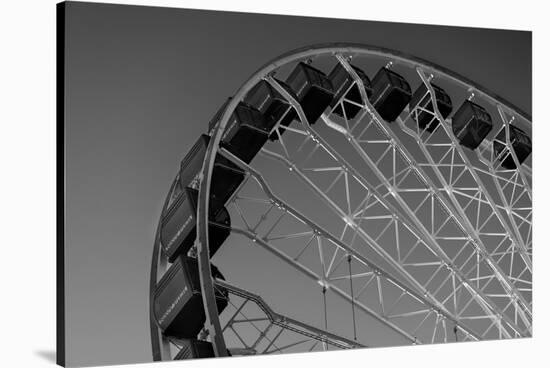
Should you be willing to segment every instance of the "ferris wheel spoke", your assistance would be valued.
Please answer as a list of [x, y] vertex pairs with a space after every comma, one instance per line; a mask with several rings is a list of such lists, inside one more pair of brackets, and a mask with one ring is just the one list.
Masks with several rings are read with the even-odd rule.
[[[511, 326], [506, 321], [502, 321], [502, 316], [493, 314], [488, 316], [494, 321], [498, 320], [499, 322], [498, 327], [501, 328], [508, 327], [511, 333], [517, 337], [522, 336], [526, 334], [530, 334], [530, 324], [524, 324], [522, 329], [520, 326], [523, 319], [518, 320], [519, 313], [521, 312], [516, 303], [515, 305], [512, 300], [507, 303], [502, 310], [506, 310], [508, 307], [513, 306], [513, 310], [514, 316], [513, 320], [517, 327]], [[495, 279], [495, 275], [488, 275], [479, 277], [480, 281], [484, 281], [484, 284], [480, 286], [480, 290], [484, 291], [488, 288]], [[469, 298], [466, 298], [465, 303], [462, 309], [458, 314], [464, 319], [464, 313], [470, 308], [471, 310], [471, 305], [475, 300], [474, 296], [469, 296]], [[467, 318], [471, 320], [478, 319], [479, 316], [475, 317], [471, 315]], [[487, 330], [481, 336], [486, 337]], [[506, 333], [508, 339], [511, 335], [508, 333]], [[501, 333], [500, 329], [498, 332]]]
[[[275, 345], [275, 341], [281, 336], [285, 329], [281, 328], [280, 329], [277, 333], [272, 340], [269, 340], [269, 344], [267, 346], [262, 352], [262, 354], [264, 354], [268, 353], [268, 350], [273, 346], [275, 350], [273, 351], [284, 349], [284, 347], [280, 347], [280, 348]], [[265, 331], [262, 335], [266, 335]]]
[[[233, 325], [240, 323], [249, 324], [252, 329], [256, 331], [257, 337], [250, 343], [244, 343], [245, 348], [258, 349], [263, 345], [262, 349], [266, 349], [265, 345], [273, 346], [277, 349], [285, 350], [284, 346], [277, 347], [276, 341], [281, 340], [283, 344], [294, 339], [291, 336], [312, 340], [321, 341], [335, 347], [342, 349], [347, 349], [366, 346], [359, 343], [293, 319], [293, 318], [281, 315], [272, 310], [268, 304], [260, 297], [225, 281], [219, 279], [215, 281], [217, 285], [229, 291], [232, 296], [242, 299], [244, 301], [241, 305], [245, 305], [250, 306], [248, 310], [242, 312], [242, 308], [234, 313], [243, 317], [243, 320], [235, 320], [230, 323]], [[275, 327], [281, 327], [276, 336], [269, 336], [269, 332]], [[249, 339], [254, 337], [254, 335], [247, 334]], [[267, 322], [262, 325], [256, 322]], [[230, 303], [234, 308], [236, 303]], [[251, 316], [261, 316], [259, 317], [249, 317]], [[282, 334], [285, 333], [284, 340]]]
[[530, 234], [520, 230], [523, 224], [531, 225], [529, 217], [524, 218], [519, 215], [530, 208], [525, 207], [526, 203], [530, 203], [529, 192], [524, 188], [522, 188], [518, 192], [516, 188], [521, 184], [518, 181], [519, 176], [517, 172], [505, 176], [505, 174], [498, 175], [496, 169], [489, 167], [490, 176], [493, 181], [495, 186], [503, 203], [503, 209], [509, 216], [524, 243], [528, 243], [530, 240]]
[[373, 271], [366, 271], [368, 272], [354, 273], [351, 276], [347, 275], [332, 277], [328, 279], [329, 281], [348, 280], [351, 278], [354, 279], [359, 278], [363, 278], [369, 276], [373, 277], [374, 273]]
[[[296, 211], [288, 206], [288, 204], [283, 204], [279, 199], [274, 196], [264, 182], [262, 182], [261, 176], [250, 167], [246, 169], [251, 171], [251, 176], [259, 182], [264, 188], [264, 190], [269, 197], [279, 204], [279, 209], [283, 209], [290, 212], [299, 218], [301, 222], [308, 223], [308, 220], [301, 215]], [[250, 237], [248, 238], [253, 238], [253, 242], [260, 244], [271, 249], [272, 250], [277, 249], [278, 252], [284, 250], [284, 247], [275, 247], [266, 243], [261, 241], [262, 236], [260, 235], [249, 234], [244, 230], [233, 229], [233, 230], [242, 233], [247, 233], [244, 235]], [[309, 270], [304, 271], [321, 283], [326, 283], [333, 280], [323, 278], [322, 271], [317, 276], [313, 276], [308, 272], [312, 271], [308, 269]], [[334, 238], [331, 243], [323, 242], [323, 244], [330, 244], [335, 247], [334, 240], [340, 247], [344, 247], [344, 252], [348, 252], [352, 250], [352, 249], [344, 245]], [[360, 291], [356, 295], [357, 303], [362, 296], [362, 291], [366, 290], [372, 280], [368, 280]], [[284, 253], [284, 256], [280, 254], [281, 257], [294, 262], [296, 261], [297, 257]], [[360, 276], [365, 276], [369, 275], [374, 276], [370, 272], [366, 273], [365, 272], [357, 271], [363, 274]], [[433, 306], [430, 308], [440, 308], [440, 306], [436, 304], [430, 304]], [[311, 243], [311, 238], [304, 246], [304, 248], [309, 246], [309, 243]], [[315, 229], [325, 235], [325, 232], [321, 232], [320, 227]], [[300, 269], [302, 265], [298, 264], [293, 265]], [[382, 312], [379, 316], [380, 318], [384, 318]], [[384, 293], [384, 288], [381, 286], [381, 292]], [[396, 283], [396, 279], [392, 279], [392, 283]], [[334, 286], [330, 285], [330, 289], [332, 290]], [[422, 300], [424, 297], [416, 296]], [[346, 295], [349, 301], [350, 296]], [[406, 293], [410, 294], [410, 290]], [[357, 252], [354, 257], [357, 257]], [[467, 333], [472, 334], [472, 331]], [[452, 318], [449, 314], [448, 317]], [[362, 262], [365, 262], [364, 258]], [[359, 277], [360, 275], [355, 276]], [[382, 285], [382, 282], [379, 283]], [[353, 274], [351, 277], [353, 278]]]
[[[524, 165], [518, 165], [517, 158], [514, 151], [511, 147], [508, 135], [508, 140], [500, 143], [506, 146], [506, 150], [507, 154], [513, 157], [516, 169], [512, 170], [501, 168], [499, 159], [493, 153], [488, 145], [485, 150], [481, 150], [477, 152], [478, 159], [485, 167], [487, 171], [487, 175], [492, 181], [497, 191], [504, 208], [504, 212], [509, 218], [523, 244], [529, 243], [530, 234], [519, 230], [522, 224], [521, 220], [514, 216], [517, 212], [522, 210], [515, 208], [524, 206], [526, 203], [530, 205], [532, 200], [530, 182], [527, 177], [526, 170]], [[499, 116], [507, 133], [509, 136], [509, 125], [510, 121], [506, 118], [506, 115], [501, 106], [498, 106]], [[516, 192], [518, 186], [521, 186], [521, 190]]]
[[[274, 324], [268, 318], [268, 322], [265, 327], [261, 327], [254, 318], [248, 318], [247, 313], [242, 310], [244, 305], [248, 304], [249, 299], [244, 298], [243, 297], [244, 301], [240, 308], [234, 313], [238, 315], [244, 319], [242, 320], [247, 322], [248, 327], [249, 327], [259, 335], [250, 343], [246, 342], [246, 338], [251, 339], [255, 336], [248, 333], [246, 337], [245, 337], [243, 333], [239, 333], [235, 327], [236, 322], [233, 319], [228, 325], [229, 328], [237, 338], [240, 343], [242, 344], [245, 349], [251, 349], [255, 350], [262, 341], [262, 340], [266, 340], [270, 345], [274, 345], [276, 339], [270, 338], [267, 336], [269, 331], [273, 328]], [[235, 309], [235, 305], [230, 301], [230, 303]]]
[[[507, 234], [501, 233], [503, 234], [493, 233], [484, 233], [481, 235], [487, 235], [496, 236], [494, 235], [501, 236], [507, 236]], [[479, 216], [478, 216], [476, 220], [477, 221], [479, 221]], [[469, 203], [465, 205], [467, 206], [466, 207], [470, 204]], [[475, 227], [478, 228], [480, 227]], [[479, 214], [479, 210], [478, 213]]]
[[[453, 220], [455, 225], [460, 227], [465, 236], [471, 239], [472, 237], [476, 238], [476, 243], [471, 243], [476, 247], [484, 248], [483, 244], [477, 235], [464, 212], [457, 213], [456, 208], [461, 209], [460, 206], [454, 207], [441, 196], [438, 189], [428, 176], [415, 164], [415, 160], [408, 152], [397, 136], [389, 129], [384, 126], [383, 120], [379, 117], [370, 103], [363, 89], [360, 88], [366, 109], [371, 113], [373, 119], [377, 122], [379, 130], [383, 132], [392, 143], [388, 147], [394, 148], [398, 147], [403, 163], [412, 167], [418, 179], [417, 185], [422, 184], [436, 196], [439, 204], [443, 207]], [[387, 180], [387, 176], [379, 169], [380, 165], [373, 163], [371, 158], [364, 150], [365, 145], [359, 144], [352, 135], [344, 130], [340, 129], [339, 131], [346, 135], [348, 140], [369, 165], [374, 173], [386, 186], [388, 191], [392, 192], [406, 212], [410, 214], [412, 219], [416, 220], [420, 217], [415, 216], [405, 199], [403, 199], [403, 192], [394, 186]], [[506, 289], [527, 306], [527, 303], [513, 286], [507, 279], [503, 271], [484, 252], [483, 257], [492, 267], [494, 271], [500, 274], [500, 279]], [[343, 58], [337, 55], [338, 59], [344, 66], [360, 87], [362, 82], [359, 78]], [[418, 222], [419, 227], [423, 228], [424, 224]], [[437, 249], [439, 248], [437, 244], [431, 244]], [[327, 122], [328, 118], [324, 116], [323, 121]], [[439, 178], [443, 181], [442, 176], [439, 172]], [[434, 164], [433, 159], [430, 163]], [[331, 127], [335, 124], [329, 124]]]
[[[353, 299], [349, 294], [329, 280], [323, 278], [323, 274], [315, 274], [312, 270], [305, 268], [305, 266], [295, 263], [293, 266], [298, 269], [307, 274], [319, 283], [323, 283], [330, 290], [347, 301], [356, 305], [358, 309], [377, 319], [390, 328], [406, 337], [410, 341], [414, 341], [414, 338], [403, 330], [397, 325], [391, 322], [383, 313], [383, 311], [378, 312], [371, 307], [369, 307], [360, 300], [362, 293], [360, 293]], [[266, 243], [256, 239], [257, 243], [270, 250], [273, 252], [279, 252], [280, 250]], [[280, 253], [279, 256], [283, 259], [290, 261], [290, 257], [286, 258], [284, 254]], [[369, 285], [366, 283], [365, 288]]]
[[[293, 167], [293, 171], [295, 174], [299, 174], [300, 173], [294, 165], [290, 165], [289, 163], [289, 167], [291, 166]], [[492, 308], [496, 308], [495, 304], [491, 305]], [[421, 290], [425, 290], [421, 285], [420, 288]], [[469, 290], [473, 290], [475, 293], [475, 288], [474, 290], [473, 288]], [[397, 211], [393, 211], [394, 215]], [[408, 226], [407, 229], [411, 228], [412, 227]], [[415, 280], [416, 280], [413, 276], [412, 278]], [[509, 322], [511, 323], [512, 322], [508, 320], [508, 322]], [[349, 220], [350, 219], [346, 220], [349, 221]], [[359, 233], [361, 233], [360, 230]], [[478, 294], [480, 293], [478, 292], [477, 292]], [[489, 313], [488, 310], [487, 313]], [[520, 329], [518, 328], [517, 328], [518, 330]], [[382, 235], [384, 234], [379, 234]], [[400, 266], [402, 267], [401, 264]], [[284, 162], [284, 159], [283, 160]], [[479, 298], [479, 295], [478, 296]], [[485, 307], [485, 304], [484, 305]]]
[[[295, 169], [295, 166], [291, 165], [289, 165], [289, 167], [294, 167]], [[507, 322], [511, 323], [511, 322], [508, 318]], [[493, 308], [496, 306], [492, 305]], [[296, 169], [293, 170], [296, 172]], [[524, 319], [526, 318], [524, 317], [523, 317]], [[515, 329], [518, 330], [518, 328]], [[393, 211], [396, 212], [398, 211]]]
[[[495, 304], [489, 304], [491, 307], [498, 310], [498, 309]], [[510, 322], [511, 324], [511, 321], [507, 321]]]
[[515, 150], [512, 145], [510, 131], [510, 126], [516, 117], [512, 114], [509, 118], [509, 115], [504, 109], [502, 105], [498, 104], [497, 109], [505, 129], [505, 135], [506, 145], [509, 152], [508, 153], [513, 159], [518, 174], [524, 186], [527, 191], [529, 197], [531, 200], [531, 186], [530, 182], [527, 178], [526, 168], [520, 163], [517, 155]]
[[223, 332], [233, 324], [240, 312], [245, 306], [248, 302], [248, 300], [244, 299], [242, 304], [238, 307], [235, 306], [235, 303], [231, 302], [229, 304], [234, 307], [235, 311], [228, 320], [222, 328], [222, 332]]
[[[315, 187], [315, 186], [311, 180], [305, 178], [303, 173], [294, 165], [283, 159], [279, 156], [270, 154], [271, 157], [276, 159], [281, 160], [286, 163], [289, 167], [293, 167], [293, 172], [306, 180], [307, 184], [313, 188], [315, 192], [325, 199], [330, 204], [332, 209], [338, 213], [344, 220], [348, 225], [352, 225], [355, 229], [354, 231], [369, 242], [376, 242], [376, 239], [384, 236], [387, 229], [391, 228], [391, 223], [387, 223], [380, 233], [378, 235], [374, 234], [375, 238], [373, 239], [363, 231], [357, 231], [358, 227], [356, 222], [354, 222], [346, 212], [342, 210], [319, 189]], [[396, 211], [390, 211], [384, 206], [385, 211], [389, 211], [386, 213], [391, 213], [390, 219], [393, 220], [396, 216]], [[363, 213], [356, 217], [362, 220], [369, 217], [367, 213]], [[385, 206], [384, 202], [380, 202], [379, 205]], [[406, 226], [402, 228], [409, 230], [408, 229], [410, 228]], [[382, 247], [378, 246], [379, 249], [383, 249]], [[379, 212], [380, 208], [377, 209]]]
[[[497, 206], [494, 200], [473, 168], [471, 163], [450, 131], [445, 121], [441, 117], [438, 110], [435, 108], [435, 114], [440, 121], [440, 125], [445, 131], [452, 144], [459, 151], [465, 169], [467, 168], [472, 177], [474, 183], [479, 185], [480, 196], [487, 199], [487, 202], [494, 208], [502, 208], [502, 206]], [[500, 214], [497, 210], [495, 213], [499, 219], [500, 223], [510, 236], [516, 235], [516, 241], [523, 241], [517, 230], [517, 226], [511, 229], [507, 226], [505, 221]], [[433, 104], [433, 93], [430, 86], [421, 70], [417, 70], [423, 80], [423, 81], [430, 91]], [[530, 267], [530, 258], [524, 252], [523, 256], [527, 266]], [[454, 185], [450, 179], [446, 184]], [[405, 124], [401, 121], [401, 125]], [[451, 169], [454, 165], [450, 165]], [[522, 245], [525, 249], [525, 244]], [[423, 151], [427, 153], [427, 150]], [[428, 153], [426, 156], [429, 157]]]
[[263, 353], [270, 354], [276, 352], [282, 352], [282, 350], [301, 345], [305, 343], [311, 341], [307, 339], [304, 339], [294, 343], [288, 344], [279, 348], [274, 349], [269, 351], [265, 350], [264, 351]]

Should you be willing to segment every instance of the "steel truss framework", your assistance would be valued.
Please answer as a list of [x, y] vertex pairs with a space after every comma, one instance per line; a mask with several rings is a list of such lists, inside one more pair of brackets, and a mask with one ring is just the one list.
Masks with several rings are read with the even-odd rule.
[[[521, 166], [512, 147], [509, 125], [514, 122], [530, 132], [530, 118], [512, 105], [464, 78], [431, 63], [393, 51], [361, 45], [318, 45], [291, 52], [262, 67], [239, 89], [228, 105], [212, 135], [200, 177], [196, 249], [207, 322], [201, 336], [212, 342], [216, 356], [248, 354], [364, 347], [371, 344], [361, 340], [361, 330], [370, 328], [363, 315], [392, 331], [402, 342], [415, 344], [505, 338], [528, 337], [532, 330], [532, 231], [531, 170], [528, 163]], [[313, 282], [321, 294], [324, 305], [324, 325], [317, 327], [274, 313], [259, 296], [211, 277], [207, 227], [209, 195], [214, 159], [219, 152], [246, 171], [246, 180], [227, 204], [232, 220], [231, 235], [264, 249]], [[290, 104], [287, 113], [294, 109], [300, 120], [287, 127], [276, 125], [272, 131], [279, 139], [263, 148], [259, 156], [264, 165], [248, 165], [218, 145], [226, 124], [237, 104], [261, 78], [273, 86]], [[275, 79], [280, 69], [302, 60], [339, 62], [354, 80], [349, 89], [359, 87], [361, 102], [341, 99], [316, 122], [309, 122], [300, 105]], [[384, 121], [369, 102], [362, 81], [350, 64], [375, 58], [389, 67], [408, 71], [427, 87], [425, 104], [406, 109], [393, 124]], [[475, 100], [493, 108], [494, 133], [505, 128], [505, 148], [497, 158], [490, 143], [484, 142], [478, 150], [471, 151], [460, 145], [453, 133], [449, 120], [445, 120], [438, 111], [432, 81], [453, 89], [456, 95]], [[271, 187], [266, 162], [284, 171], [316, 199], [330, 215], [330, 225], [318, 223], [306, 207], [283, 198]], [[169, 359], [177, 351], [178, 343], [162, 335], [151, 316], [151, 328], [154, 360]], [[159, 250], [160, 240], [157, 233], [153, 255], [151, 292], [168, 265]], [[223, 286], [230, 291], [229, 311], [218, 317], [213, 288]], [[349, 328], [339, 334], [331, 332], [330, 316], [349, 314]], [[428, 114], [438, 127], [431, 132], [420, 129], [417, 123], [419, 113]], [[327, 298], [336, 298], [349, 307], [327, 311]], [[360, 113], [351, 120], [346, 117], [344, 103], [360, 107]], [[518, 169], [506, 170], [499, 164], [505, 155], [511, 156]], [[332, 113], [339, 106], [344, 117]]]

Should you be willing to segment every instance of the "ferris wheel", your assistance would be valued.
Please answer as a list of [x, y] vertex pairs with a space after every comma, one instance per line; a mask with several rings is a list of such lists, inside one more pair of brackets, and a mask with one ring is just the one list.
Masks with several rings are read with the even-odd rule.
[[521, 110], [469, 80], [435, 64], [392, 50], [356, 44], [323, 44], [290, 51], [260, 68], [224, 103], [183, 160], [165, 201], [154, 241], [150, 289], [150, 317], [153, 358], [159, 360], [310, 351], [528, 337], [532, 332], [532, 277], [531, 118]]

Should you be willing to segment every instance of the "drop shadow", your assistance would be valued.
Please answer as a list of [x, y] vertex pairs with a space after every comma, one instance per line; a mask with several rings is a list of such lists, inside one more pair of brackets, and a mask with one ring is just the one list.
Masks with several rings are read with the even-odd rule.
[[56, 363], [56, 351], [54, 350], [43, 350], [39, 351], [35, 351], [35, 354], [38, 356], [51, 363]]

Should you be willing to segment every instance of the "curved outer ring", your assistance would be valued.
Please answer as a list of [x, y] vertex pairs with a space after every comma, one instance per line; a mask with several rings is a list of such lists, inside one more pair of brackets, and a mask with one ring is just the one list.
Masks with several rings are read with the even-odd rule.
[[[216, 356], [226, 356], [227, 352], [221, 329], [214, 295], [213, 282], [210, 272], [210, 264], [207, 226], [209, 197], [213, 166], [223, 132], [231, 115], [239, 102], [243, 99], [248, 91], [263, 78], [285, 64], [295, 61], [323, 54], [334, 54], [339, 53], [378, 56], [388, 58], [398, 62], [422, 68], [437, 76], [443, 76], [476, 93], [493, 104], [502, 106], [512, 114], [521, 118], [526, 124], [531, 124], [531, 116], [513, 104], [465, 77], [441, 66], [423, 59], [397, 51], [381, 47], [355, 43], [325, 43], [299, 48], [280, 55], [257, 70], [237, 91], [226, 107], [224, 112], [212, 134], [212, 138], [209, 143], [202, 168], [197, 215], [197, 230], [198, 238], [197, 247], [201, 289], [207, 321], [206, 325], [210, 334]], [[154, 360], [162, 360], [162, 347], [161, 338], [157, 330], [156, 320], [151, 316], [151, 331], [153, 354]], [[151, 274], [150, 307], [152, 311], [153, 294], [156, 282], [159, 253], [159, 242], [156, 236], [154, 247]]]

